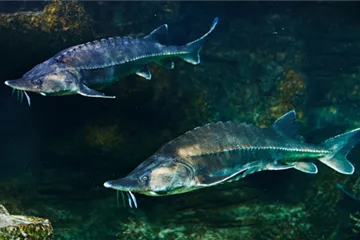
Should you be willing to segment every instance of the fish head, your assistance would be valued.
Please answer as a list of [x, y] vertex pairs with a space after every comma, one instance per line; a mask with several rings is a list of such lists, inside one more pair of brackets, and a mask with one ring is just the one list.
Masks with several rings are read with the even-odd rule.
[[48, 60], [36, 66], [32, 69], [26, 73], [20, 78], [15, 80], [9, 80], [5, 82], [6, 85], [14, 89], [19, 90], [33, 92], [38, 93], [44, 96], [51, 95], [62, 95], [65, 93], [76, 92], [78, 85], [77, 74], [73, 69], [65, 68], [58, 64], [52, 61]]
[[161, 196], [177, 194], [189, 191], [191, 188], [193, 182], [194, 176], [192, 168], [187, 164], [172, 158], [153, 156], [141, 164], [125, 177], [117, 180], [111, 180], [104, 183], [104, 187], [115, 189], [115, 190], [131, 192], [143, 194], [151, 196]]

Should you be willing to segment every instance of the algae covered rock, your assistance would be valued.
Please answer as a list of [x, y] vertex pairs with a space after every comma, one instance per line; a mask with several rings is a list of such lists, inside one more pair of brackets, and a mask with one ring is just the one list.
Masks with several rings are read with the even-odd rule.
[[75, 1], [70, 1], [66, 2], [60, 1], [52, 1], [44, 7], [43, 11], [30, 11], [10, 13], [0, 13], [0, 30], [3, 31], [7, 28], [15, 33], [28, 33], [37, 31], [52, 34], [69, 31], [73, 34], [83, 34], [88, 28], [88, 19], [83, 6]]
[[10, 215], [7, 211], [4, 206], [0, 205], [0, 240], [10, 240], [14, 239], [19, 240], [31, 239], [48, 240], [53, 239], [53, 229], [51, 224], [49, 220], [41, 218], [24, 216], [18, 215]]

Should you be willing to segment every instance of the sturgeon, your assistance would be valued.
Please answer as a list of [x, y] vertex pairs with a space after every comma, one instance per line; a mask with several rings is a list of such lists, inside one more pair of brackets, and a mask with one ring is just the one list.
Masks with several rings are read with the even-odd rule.
[[5, 84], [19, 91], [22, 99], [24, 93], [30, 106], [30, 99], [26, 91], [38, 93], [44, 96], [58, 96], [78, 94], [88, 97], [105, 98], [115, 98], [115, 96], [107, 96], [103, 93], [98, 91], [117, 82], [123, 77], [134, 73], [146, 79], [151, 79], [151, 74], [148, 69], [147, 65], [153, 61], [169, 69], [174, 69], [174, 63], [172, 58], [177, 57], [181, 58], [187, 62], [195, 65], [200, 63], [200, 58], [199, 53], [207, 37], [214, 29], [218, 22], [218, 18], [215, 18], [209, 31], [197, 40], [191, 42], [181, 46], [167, 45], [168, 26], [165, 24], [159, 27], [143, 38], [115, 37], [93, 41], [68, 48], [60, 52], [51, 58], [39, 64], [25, 74], [19, 79], [6, 81]]
[[138, 193], [153, 196], [161, 196], [185, 193], [194, 190], [239, 180], [252, 173], [267, 170], [277, 170], [294, 169], [311, 174], [316, 174], [318, 170], [317, 166], [312, 162], [304, 160], [311, 158], [317, 158], [321, 162], [340, 173], [350, 175], [354, 173], [355, 169], [351, 162], [347, 160], [346, 155], [360, 140], [360, 128], [348, 132], [329, 139], [319, 145], [305, 143], [303, 138], [298, 133], [295, 111], [290, 111], [274, 122], [270, 128], [259, 128], [245, 123], [225, 122], [212, 123], [196, 128], [165, 144], [153, 155], [138, 166], [124, 178], [104, 182], [105, 187], [129, 193], [129, 203], [133, 202], [137, 206], [135, 197], [133, 193]]

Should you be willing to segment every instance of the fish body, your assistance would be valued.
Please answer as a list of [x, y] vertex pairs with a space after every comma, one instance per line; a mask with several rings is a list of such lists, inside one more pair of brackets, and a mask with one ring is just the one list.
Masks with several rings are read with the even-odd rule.
[[267, 170], [283, 170], [292, 168], [307, 173], [314, 174], [318, 172], [317, 165], [304, 159], [317, 158], [323, 163], [342, 174], [353, 174], [355, 168], [346, 158], [347, 154], [360, 139], [360, 128], [327, 140], [321, 145], [306, 144], [303, 139], [298, 133], [296, 123], [296, 111], [291, 111], [278, 119], [270, 128], [260, 128], [244, 123], [225, 122], [211, 123], [188, 132], [164, 145], [152, 156], [137, 167], [124, 178], [106, 182], [103, 186], [122, 191], [136, 192], [153, 196], [159, 196], [183, 193], [228, 182], [235, 181], [255, 172]]
[[156, 29], [147, 36], [143, 38], [112, 37], [82, 44], [65, 49], [46, 61], [36, 66], [31, 70], [24, 74], [22, 78], [15, 80], [7, 80], [5, 84], [20, 91], [29, 91], [38, 93], [45, 96], [58, 96], [78, 94], [89, 97], [110, 98], [115, 98], [115, 96], [108, 96], [98, 91], [117, 82], [123, 77], [134, 73], [147, 79], [151, 79], [151, 74], [146, 66], [150, 63], [155, 62], [165, 67], [170, 69], [174, 68], [174, 63], [171, 58], [178, 57], [192, 64], [196, 64], [200, 63], [199, 53], [207, 37], [214, 29], [218, 21], [216, 17], [209, 31], [199, 39], [181, 46], [167, 45], [167, 31], [169, 27], [165, 24]]

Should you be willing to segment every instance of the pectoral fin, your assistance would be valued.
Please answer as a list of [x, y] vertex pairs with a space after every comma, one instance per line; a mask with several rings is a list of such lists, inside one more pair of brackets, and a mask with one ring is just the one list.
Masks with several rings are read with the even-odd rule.
[[221, 183], [225, 182], [231, 178], [230, 176], [218, 176], [211, 174], [213, 175], [201, 175], [197, 176], [198, 183], [197, 186], [205, 187], [217, 185]]
[[216, 185], [227, 182], [233, 182], [245, 177], [245, 176], [254, 172], [258, 170], [259, 169], [255, 166], [248, 166], [250, 167], [245, 167], [233, 173], [228, 175], [224, 175], [220, 174], [221, 175], [216, 174], [206, 175], [197, 176], [199, 183], [196, 185], [202, 187], [207, 187]]
[[83, 84], [81, 84], [80, 88], [77, 93], [83, 96], [89, 97], [102, 98], [113, 99], [117, 97], [113, 96], [105, 96], [105, 94], [94, 90], [90, 88]]
[[150, 80], [152, 76], [151, 75], [150, 71], [149, 71], [147, 66], [144, 66], [144, 67], [136, 71], [136, 73], [137, 75], [142, 77], [148, 80]]

